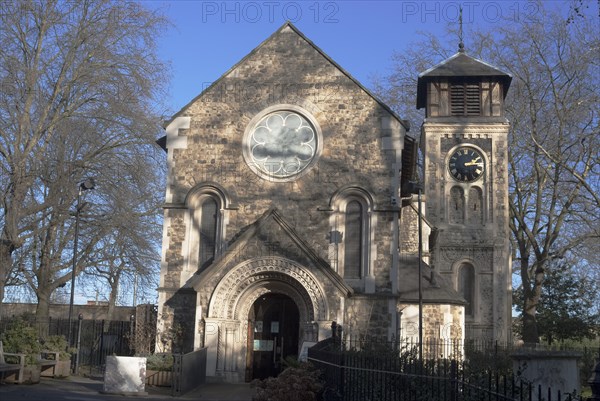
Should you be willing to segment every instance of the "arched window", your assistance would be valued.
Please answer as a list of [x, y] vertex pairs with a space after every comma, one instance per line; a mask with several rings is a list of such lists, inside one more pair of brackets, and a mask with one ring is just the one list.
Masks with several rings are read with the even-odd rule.
[[453, 186], [450, 191], [450, 198], [449, 203], [448, 214], [449, 222], [453, 224], [464, 224], [464, 192], [462, 188], [458, 186]]
[[370, 293], [375, 292], [374, 277], [372, 271], [371, 251], [373, 231], [373, 226], [377, 224], [376, 216], [371, 213], [373, 206], [373, 198], [369, 192], [357, 186], [349, 186], [341, 189], [332, 196], [330, 204], [335, 213], [332, 214], [330, 220], [331, 226], [329, 252], [329, 259], [332, 267], [342, 277], [346, 280], [348, 284], [359, 291]]
[[186, 253], [185, 257], [186, 261], [184, 271], [180, 279], [184, 282], [196, 272], [206, 269], [211, 262], [221, 254], [224, 248], [224, 240], [226, 232], [227, 211], [230, 203], [230, 199], [223, 189], [214, 183], [205, 183], [197, 186], [191, 190], [186, 199], [187, 212], [184, 220], [187, 232], [182, 247]]
[[217, 237], [217, 226], [219, 209], [216, 200], [211, 197], [207, 197], [202, 201], [201, 206], [199, 228], [199, 268], [202, 269], [206, 264], [210, 260], [215, 256]]
[[346, 204], [345, 215], [344, 246], [344, 278], [351, 279], [358, 279], [362, 278], [363, 253], [362, 239], [364, 235], [363, 218], [363, 207], [360, 202], [356, 200], [352, 200]]
[[459, 268], [458, 283], [458, 291], [463, 297], [467, 301], [467, 305], [465, 305], [465, 315], [468, 317], [473, 317], [475, 308], [474, 309], [475, 295], [475, 278], [474, 269], [472, 265], [467, 263], [463, 263]]
[[482, 193], [481, 189], [476, 187], [469, 188], [468, 201], [468, 219], [469, 223], [475, 224], [479, 224], [483, 223], [483, 210]]

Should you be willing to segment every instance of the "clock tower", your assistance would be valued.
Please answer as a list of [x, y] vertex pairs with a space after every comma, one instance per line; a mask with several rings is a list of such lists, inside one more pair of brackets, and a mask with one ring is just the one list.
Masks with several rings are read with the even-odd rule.
[[423, 181], [426, 198], [426, 218], [435, 228], [430, 239], [431, 262], [436, 271], [447, 278], [466, 301], [465, 312], [465, 338], [507, 341], [511, 339], [511, 263], [508, 222], [509, 218], [508, 202], [507, 139], [509, 124], [505, 116], [504, 102], [512, 76], [482, 61], [467, 55], [461, 45], [458, 53], [419, 75], [418, 82], [417, 109], [425, 108], [426, 114], [421, 133], [421, 147], [424, 157]]

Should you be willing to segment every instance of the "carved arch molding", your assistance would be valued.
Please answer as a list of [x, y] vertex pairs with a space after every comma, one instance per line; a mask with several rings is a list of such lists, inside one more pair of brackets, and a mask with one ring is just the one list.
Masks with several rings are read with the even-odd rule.
[[312, 273], [306, 268], [288, 259], [277, 257], [263, 257], [246, 261], [234, 267], [231, 271], [227, 273], [217, 286], [210, 301], [208, 315], [212, 318], [232, 320], [243, 320], [247, 319], [248, 312], [254, 301], [264, 294], [270, 292], [282, 293], [291, 297], [299, 308], [301, 321], [311, 322], [309, 321], [326, 320], [328, 313], [327, 301], [322, 288]]

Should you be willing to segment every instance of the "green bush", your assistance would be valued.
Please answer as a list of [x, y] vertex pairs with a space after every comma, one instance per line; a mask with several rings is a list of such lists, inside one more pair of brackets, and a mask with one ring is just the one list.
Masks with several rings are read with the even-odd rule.
[[591, 376], [597, 362], [597, 358], [600, 357], [600, 336], [593, 339], [586, 338], [578, 340], [570, 339], [555, 342], [551, 344], [547, 343], [540, 344], [547, 349], [566, 350], [581, 352], [581, 357], [578, 362], [580, 380], [581, 382], [582, 388], [589, 388], [589, 384], [587, 382]]
[[148, 370], [163, 371], [171, 371], [173, 367], [174, 360], [172, 354], [160, 353], [154, 353], [156, 354], [141, 355], [139, 356], [144, 356], [147, 358], [146, 367]]
[[513, 374], [513, 362], [510, 355], [513, 350], [507, 347], [497, 346], [498, 347], [479, 348], [467, 341], [465, 344], [465, 364], [464, 366], [468, 374], [475, 373], [475, 374], [491, 372], [497, 373], [502, 376], [505, 376]]
[[8, 329], [0, 336], [0, 340], [3, 342], [3, 348], [5, 352], [12, 353], [20, 353], [26, 355], [26, 364], [32, 365], [37, 363], [39, 358], [39, 354], [42, 348], [38, 338], [38, 333], [36, 329], [30, 326], [21, 318], [17, 318], [9, 324]]
[[68, 348], [68, 343], [64, 335], [53, 335], [45, 339], [43, 346], [43, 350], [55, 352], [60, 352], [59, 360], [68, 360], [71, 358], [71, 354], [77, 350], [72, 348]]

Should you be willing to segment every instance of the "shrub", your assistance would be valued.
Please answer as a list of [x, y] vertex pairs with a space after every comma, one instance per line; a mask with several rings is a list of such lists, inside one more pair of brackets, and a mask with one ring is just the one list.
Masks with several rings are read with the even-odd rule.
[[44, 350], [55, 352], [60, 352], [59, 359], [60, 361], [67, 360], [71, 359], [71, 354], [77, 350], [73, 348], [68, 348], [68, 343], [64, 335], [53, 335], [45, 339], [43, 346]]
[[287, 362], [297, 366], [291, 366], [287, 368], [276, 378], [268, 378], [264, 380], [256, 380], [251, 383], [257, 388], [256, 394], [253, 398], [253, 401], [270, 401], [274, 400], [281, 401], [316, 401], [323, 385], [319, 378], [320, 372], [307, 363], [294, 364], [289, 361]]
[[174, 360], [172, 354], [158, 353], [153, 354], [143, 355], [140, 356], [146, 356], [147, 360], [146, 365], [147, 370], [163, 371], [171, 371], [173, 367]]
[[513, 372], [513, 362], [510, 356], [512, 350], [508, 347], [498, 346], [494, 346], [479, 348], [473, 344], [467, 341], [465, 344], [465, 350], [466, 362], [464, 366], [468, 373], [494, 372], [502, 375], [511, 375]]
[[41, 349], [41, 345], [38, 339], [38, 333], [36, 329], [30, 326], [21, 318], [17, 318], [11, 322], [7, 330], [0, 336], [3, 343], [4, 351], [10, 353], [20, 353], [26, 355], [26, 364], [32, 365], [37, 363]]

